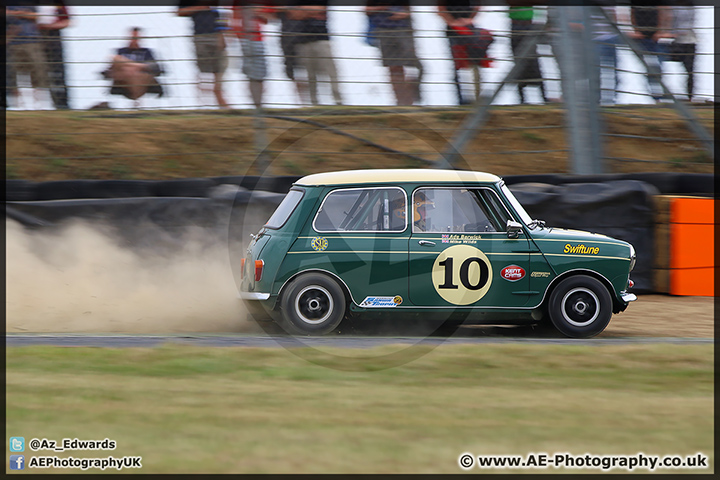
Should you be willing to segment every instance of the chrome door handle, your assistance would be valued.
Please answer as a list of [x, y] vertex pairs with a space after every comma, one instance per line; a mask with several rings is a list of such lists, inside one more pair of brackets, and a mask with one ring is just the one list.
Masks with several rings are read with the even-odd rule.
[[418, 241], [419, 245], [424, 246], [434, 246], [437, 244], [434, 242], [425, 240], [422, 240]]

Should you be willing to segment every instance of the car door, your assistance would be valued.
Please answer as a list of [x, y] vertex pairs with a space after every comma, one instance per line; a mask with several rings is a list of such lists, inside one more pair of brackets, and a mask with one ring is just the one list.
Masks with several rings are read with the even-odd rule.
[[411, 202], [412, 229], [409, 245], [409, 296], [411, 303], [418, 306], [452, 308], [483, 307], [492, 308], [525, 306], [529, 297], [529, 241], [522, 233], [516, 238], [508, 238], [506, 231], [507, 219], [514, 219], [500, 200], [496, 192], [490, 188], [438, 187], [421, 187], [413, 190]]
[[329, 271], [341, 278], [350, 291], [353, 299], [357, 304], [367, 308], [379, 308], [396, 307], [407, 297], [408, 243], [410, 233], [406, 223], [407, 193], [400, 187], [361, 187], [335, 189], [325, 197], [312, 223], [312, 235], [298, 239], [298, 248], [307, 251], [314, 250], [314, 254], [307, 256], [307, 261], [313, 261], [313, 267]]

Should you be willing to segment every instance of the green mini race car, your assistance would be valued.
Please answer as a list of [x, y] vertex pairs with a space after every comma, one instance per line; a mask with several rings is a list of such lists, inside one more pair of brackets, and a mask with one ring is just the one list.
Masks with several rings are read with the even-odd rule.
[[532, 220], [499, 176], [471, 171], [418, 169], [380, 169], [311, 174], [298, 180], [258, 234], [253, 236], [242, 261], [240, 295], [256, 320], [271, 319], [292, 335], [321, 335], [333, 331], [345, 317], [370, 318], [375, 317], [428, 319], [450, 324], [529, 324], [549, 319], [563, 335], [582, 338], [597, 335], [605, 329], [613, 313], [621, 313], [636, 296], [626, 290], [634, 285], [629, 276], [637, 259], [632, 244], [595, 233], [546, 227], [542, 221]]

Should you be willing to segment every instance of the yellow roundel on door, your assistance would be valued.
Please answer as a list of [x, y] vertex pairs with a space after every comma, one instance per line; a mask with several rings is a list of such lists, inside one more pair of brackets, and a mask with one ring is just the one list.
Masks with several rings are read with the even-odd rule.
[[469, 245], [455, 245], [444, 250], [435, 260], [432, 270], [432, 280], [434, 288], [443, 299], [454, 305], [467, 305], [477, 302], [487, 293], [491, 285], [493, 276], [490, 262], [485, 254], [481, 250]]

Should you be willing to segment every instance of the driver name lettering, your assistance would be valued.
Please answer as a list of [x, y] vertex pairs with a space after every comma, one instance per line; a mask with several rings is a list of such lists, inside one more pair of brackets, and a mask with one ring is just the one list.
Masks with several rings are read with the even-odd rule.
[[478, 240], [482, 239], [481, 235], [471, 235], [449, 234], [442, 234], [442, 243], [461, 244], [476, 244]]
[[576, 245], [566, 244], [564, 247], [563, 253], [576, 254], [588, 254], [597, 255], [599, 252], [599, 247], [588, 247], [583, 244]]

